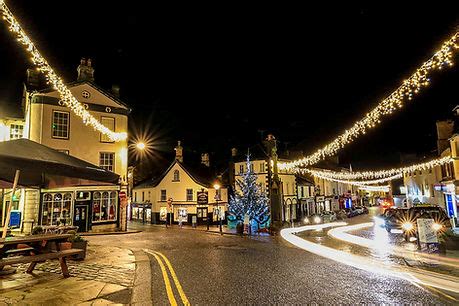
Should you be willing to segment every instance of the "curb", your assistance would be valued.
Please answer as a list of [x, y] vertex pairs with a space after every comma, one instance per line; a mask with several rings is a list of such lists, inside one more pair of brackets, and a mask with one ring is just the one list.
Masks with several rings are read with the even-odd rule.
[[89, 236], [106, 235], [117, 235], [132, 234], [142, 232], [141, 230], [131, 230], [133, 231], [119, 232], [92, 232], [80, 233], [80, 236]]

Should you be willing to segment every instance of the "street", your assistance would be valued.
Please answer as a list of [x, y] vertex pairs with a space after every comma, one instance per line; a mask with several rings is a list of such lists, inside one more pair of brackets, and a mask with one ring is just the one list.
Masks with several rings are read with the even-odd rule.
[[[153, 304], [166, 304], [173, 299], [180, 304], [188, 301], [192, 304], [243, 304], [294, 303], [298, 304], [311, 303], [331, 304], [342, 303], [348, 304], [365, 303], [450, 303], [455, 301], [441, 293], [397, 277], [357, 268], [316, 255], [296, 247], [279, 237], [242, 238], [237, 236], [212, 234], [192, 229], [166, 228], [158, 226], [131, 224], [130, 228], [141, 229], [141, 233], [123, 235], [89, 236], [90, 243], [94, 245], [114, 244], [121, 248], [126, 248], [147, 254], [151, 271], [151, 300]], [[368, 256], [365, 249], [359, 246], [354, 246], [338, 241], [335, 248], [356, 253], [362, 251], [364, 256]], [[332, 238], [324, 236], [320, 238], [332, 245]], [[356, 222], [363, 219], [368, 220], [369, 216], [355, 217]], [[177, 282], [183, 290], [177, 290]], [[172, 276], [170, 266], [176, 275]], [[143, 276], [135, 275], [142, 281]], [[144, 279], [150, 279], [147, 274]]]

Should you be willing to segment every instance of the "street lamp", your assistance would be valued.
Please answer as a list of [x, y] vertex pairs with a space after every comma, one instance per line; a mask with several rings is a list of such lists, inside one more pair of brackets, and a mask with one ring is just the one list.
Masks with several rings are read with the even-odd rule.
[[215, 199], [217, 204], [218, 214], [219, 228], [221, 235], [222, 233], [222, 222], [220, 209], [218, 200], [219, 202], [220, 198], [219, 193], [220, 186], [217, 182], [215, 185], [214, 183], [214, 188], [216, 192], [215, 197]]

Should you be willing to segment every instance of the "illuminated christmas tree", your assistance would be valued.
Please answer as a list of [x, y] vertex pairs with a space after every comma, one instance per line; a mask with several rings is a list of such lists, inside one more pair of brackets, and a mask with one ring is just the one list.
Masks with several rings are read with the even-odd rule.
[[238, 220], [243, 220], [246, 213], [249, 217], [250, 221], [254, 220], [259, 223], [265, 223], [270, 216], [268, 198], [265, 192], [262, 191], [260, 185], [256, 183], [257, 177], [251, 166], [250, 159], [250, 155], [247, 156], [246, 166], [247, 170], [243, 175], [242, 180], [236, 180], [236, 184], [240, 188], [236, 188], [234, 195], [230, 197], [229, 206], [229, 212]]

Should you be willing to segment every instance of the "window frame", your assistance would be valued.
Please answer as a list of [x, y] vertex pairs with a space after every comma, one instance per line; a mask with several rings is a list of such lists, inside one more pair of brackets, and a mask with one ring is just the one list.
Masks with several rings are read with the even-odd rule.
[[[167, 201], [167, 190], [165, 189], [161, 189], [160, 192], [160, 201], [163, 202]], [[164, 192], [164, 198], [163, 195], [163, 190]]]
[[[115, 132], [116, 130], [116, 118], [114, 117], [105, 116], [101, 116], [100, 119], [101, 124], [102, 124], [107, 127], [108, 126], [103, 123], [104, 119], [113, 119], [113, 127], [112, 131]], [[112, 140], [110, 142], [110, 139], [105, 134], [101, 133], [100, 134], [99, 141], [102, 143], [113, 143], [116, 141]], [[106, 139], [103, 138], [105, 137]], [[108, 128], [110, 128], [109, 126]]]
[[[23, 138], [24, 126], [25, 125], [21, 124], [11, 123], [9, 127], [9, 138], [10, 140], [19, 139]], [[15, 127], [14, 131], [15, 130], [16, 131], [17, 127], [21, 127], [20, 129], [20, 133], [19, 137], [11, 137], [13, 136], [12, 130], [13, 132], [13, 127]], [[17, 136], [16, 132], [15, 134], [14, 135]]]
[[[69, 112], [58, 110], [53, 109], [52, 111], [51, 122], [51, 137], [54, 139], [58, 139], [69, 140], [70, 138], [70, 112]], [[55, 114], [57, 113], [66, 114], [67, 116], [67, 137], [63, 137], [57, 136], [54, 135], [54, 127], [53, 129]]]
[[176, 182], [180, 182], [180, 172], [177, 168], [175, 171], [174, 169], [173, 176], [173, 180], [171, 181]]
[[[115, 172], [116, 158], [115, 152], [110, 152], [102, 151], [100, 152], [99, 153], [99, 167], [103, 169], [108, 171]], [[105, 165], [101, 165], [101, 158], [102, 154], [112, 154], [113, 158], [112, 159], [113, 162], [112, 166], [112, 170], [107, 169], [106, 170]]]
[[189, 202], [193, 201], [193, 189], [191, 188], [187, 188], [186, 191], [186, 201]]

